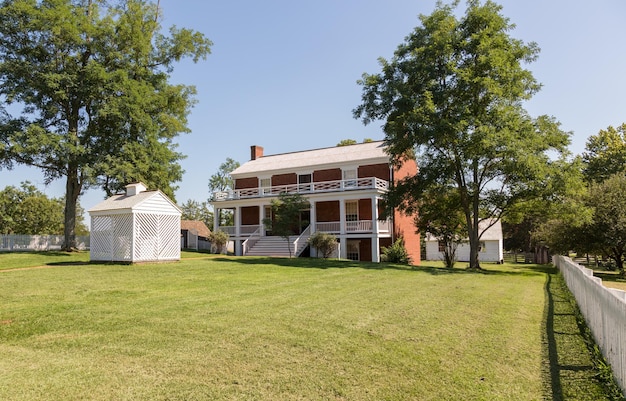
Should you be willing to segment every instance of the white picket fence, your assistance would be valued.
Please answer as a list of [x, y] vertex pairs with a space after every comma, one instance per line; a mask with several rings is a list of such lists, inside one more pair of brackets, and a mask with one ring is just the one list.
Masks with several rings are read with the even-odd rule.
[[569, 257], [555, 256], [553, 262], [561, 272], [569, 289], [573, 294], [590, 330], [604, 357], [611, 366], [614, 376], [622, 391], [626, 395], [626, 292], [621, 290], [607, 288], [602, 283], [601, 279], [593, 276], [593, 271], [575, 263]]
[[[64, 236], [60, 235], [0, 235], [0, 251], [39, 251], [60, 250], [64, 240]], [[85, 250], [90, 248], [90, 236], [76, 236], [78, 249]]]

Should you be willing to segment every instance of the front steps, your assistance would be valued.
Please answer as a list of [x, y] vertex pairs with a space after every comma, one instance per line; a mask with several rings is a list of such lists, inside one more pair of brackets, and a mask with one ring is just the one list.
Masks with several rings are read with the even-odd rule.
[[[245, 256], [261, 256], [284, 257], [290, 257], [289, 250], [287, 246], [287, 242], [284, 238], [276, 236], [263, 236], [249, 249]], [[299, 236], [291, 236], [289, 239], [291, 243], [291, 248], [292, 256], [297, 256], [306, 248], [308, 237], [301, 237], [299, 241], [297, 249], [296, 250], [293, 243]]]

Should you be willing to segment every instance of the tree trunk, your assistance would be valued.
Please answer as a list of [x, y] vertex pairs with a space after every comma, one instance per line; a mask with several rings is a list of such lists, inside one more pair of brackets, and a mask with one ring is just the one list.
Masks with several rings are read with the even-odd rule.
[[64, 239], [63, 250], [68, 251], [72, 251], [77, 249], [76, 234], [75, 235], [76, 221], [77, 202], [81, 191], [81, 187], [78, 176], [78, 170], [76, 166], [68, 166], [66, 185], [64, 217]]
[[478, 232], [473, 226], [470, 233], [470, 261], [469, 269], [480, 269], [479, 256], [478, 247], [479, 249], [479, 245]]
[[479, 181], [479, 165], [477, 159], [474, 159], [472, 163], [473, 177], [473, 181], [471, 184], [471, 200], [472, 212], [470, 218], [470, 231], [469, 235], [470, 245], [470, 269], [481, 269], [479, 261], [479, 224], [479, 204], [480, 206], [479, 190], [480, 186]]
[[615, 257], [616, 267], [621, 276], [625, 276], [624, 266], [623, 259], [623, 252], [621, 252], [615, 251]]

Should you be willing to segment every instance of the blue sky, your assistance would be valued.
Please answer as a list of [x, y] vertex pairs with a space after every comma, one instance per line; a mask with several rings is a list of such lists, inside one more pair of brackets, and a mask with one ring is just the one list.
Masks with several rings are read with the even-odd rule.
[[[210, 2], [205, 0], [161, 0], [164, 28], [175, 25], [200, 31], [213, 41], [212, 55], [197, 64], [187, 61], [180, 63], [172, 74], [171, 82], [195, 85], [198, 91], [197, 102], [189, 118], [190, 133], [179, 136], [179, 150], [188, 156], [181, 164], [185, 172], [175, 197], [180, 205], [189, 199], [204, 201], [209, 197], [208, 179], [228, 156], [242, 163], [250, 158], [250, 145], [260, 145], [270, 154], [333, 146], [343, 139], [383, 139], [379, 123], [366, 126], [352, 117], [352, 110], [360, 103], [361, 87], [356, 84], [363, 72], [379, 72], [378, 57], [390, 58], [397, 47], [419, 22], [418, 15], [432, 13], [437, 0], [325, 0], [307, 1], [285, 0], [238, 0]], [[573, 132], [571, 150], [575, 155], [583, 152], [587, 138], [610, 125], [616, 126], [626, 121], [626, 60], [624, 24], [626, 17], [626, 3], [622, 0], [500, 0], [504, 13], [516, 26], [511, 35], [526, 42], [535, 41], [541, 49], [539, 60], [527, 66], [544, 88], [525, 106], [532, 116], [548, 114], [560, 121], [563, 129]], [[63, 196], [65, 183], [62, 179], [44, 187], [42, 173], [36, 169], [21, 167], [12, 171], [0, 170], [0, 188], [29, 180], [50, 197]], [[81, 205], [87, 210], [102, 200], [105, 193], [91, 188], [80, 199]]]

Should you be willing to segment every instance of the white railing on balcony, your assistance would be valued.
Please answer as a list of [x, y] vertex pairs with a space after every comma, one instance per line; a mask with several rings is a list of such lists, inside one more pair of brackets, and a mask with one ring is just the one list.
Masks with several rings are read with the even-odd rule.
[[[256, 231], [260, 231], [261, 227], [261, 225], [244, 225], [240, 226], [240, 235], [245, 236], [249, 236], [255, 233]], [[219, 226], [218, 229], [225, 232], [229, 234], [229, 236], [234, 236], [236, 233], [236, 227], [234, 226]]]
[[387, 233], [391, 232], [391, 221], [387, 220], [385, 221], [378, 221], [378, 232], [381, 233]]
[[[364, 232], [373, 232], [373, 222], [370, 220], [361, 220], [357, 221], [344, 222], [345, 232], [347, 233]], [[315, 227], [316, 231], [340, 234], [342, 222], [336, 221], [334, 222], [316, 222]], [[244, 225], [240, 226], [239, 235], [245, 237], [249, 237], [260, 236], [262, 225]], [[389, 233], [391, 229], [391, 221], [378, 221], [378, 233]], [[225, 231], [230, 236], [235, 236], [236, 230], [236, 226], [220, 226], [219, 230]]]
[[367, 178], [307, 183], [308, 184], [299, 184], [276, 186], [261, 188], [250, 188], [217, 192], [213, 193], [213, 201], [221, 201], [279, 195], [281, 193], [311, 193], [338, 192], [354, 190], [375, 189], [385, 191], [389, 188], [389, 182], [375, 177], [369, 177]]
[[[361, 232], [373, 232], [373, 227], [372, 220], [361, 220], [357, 221], [350, 221], [344, 223], [346, 233]], [[335, 222], [318, 222], [315, 226], [317, 231], [332, 233], [341, 233], [341, 222], [337, 221]], [[391, 225], [390, 221], [378, 221], [378, 232], [389, 233]]]

